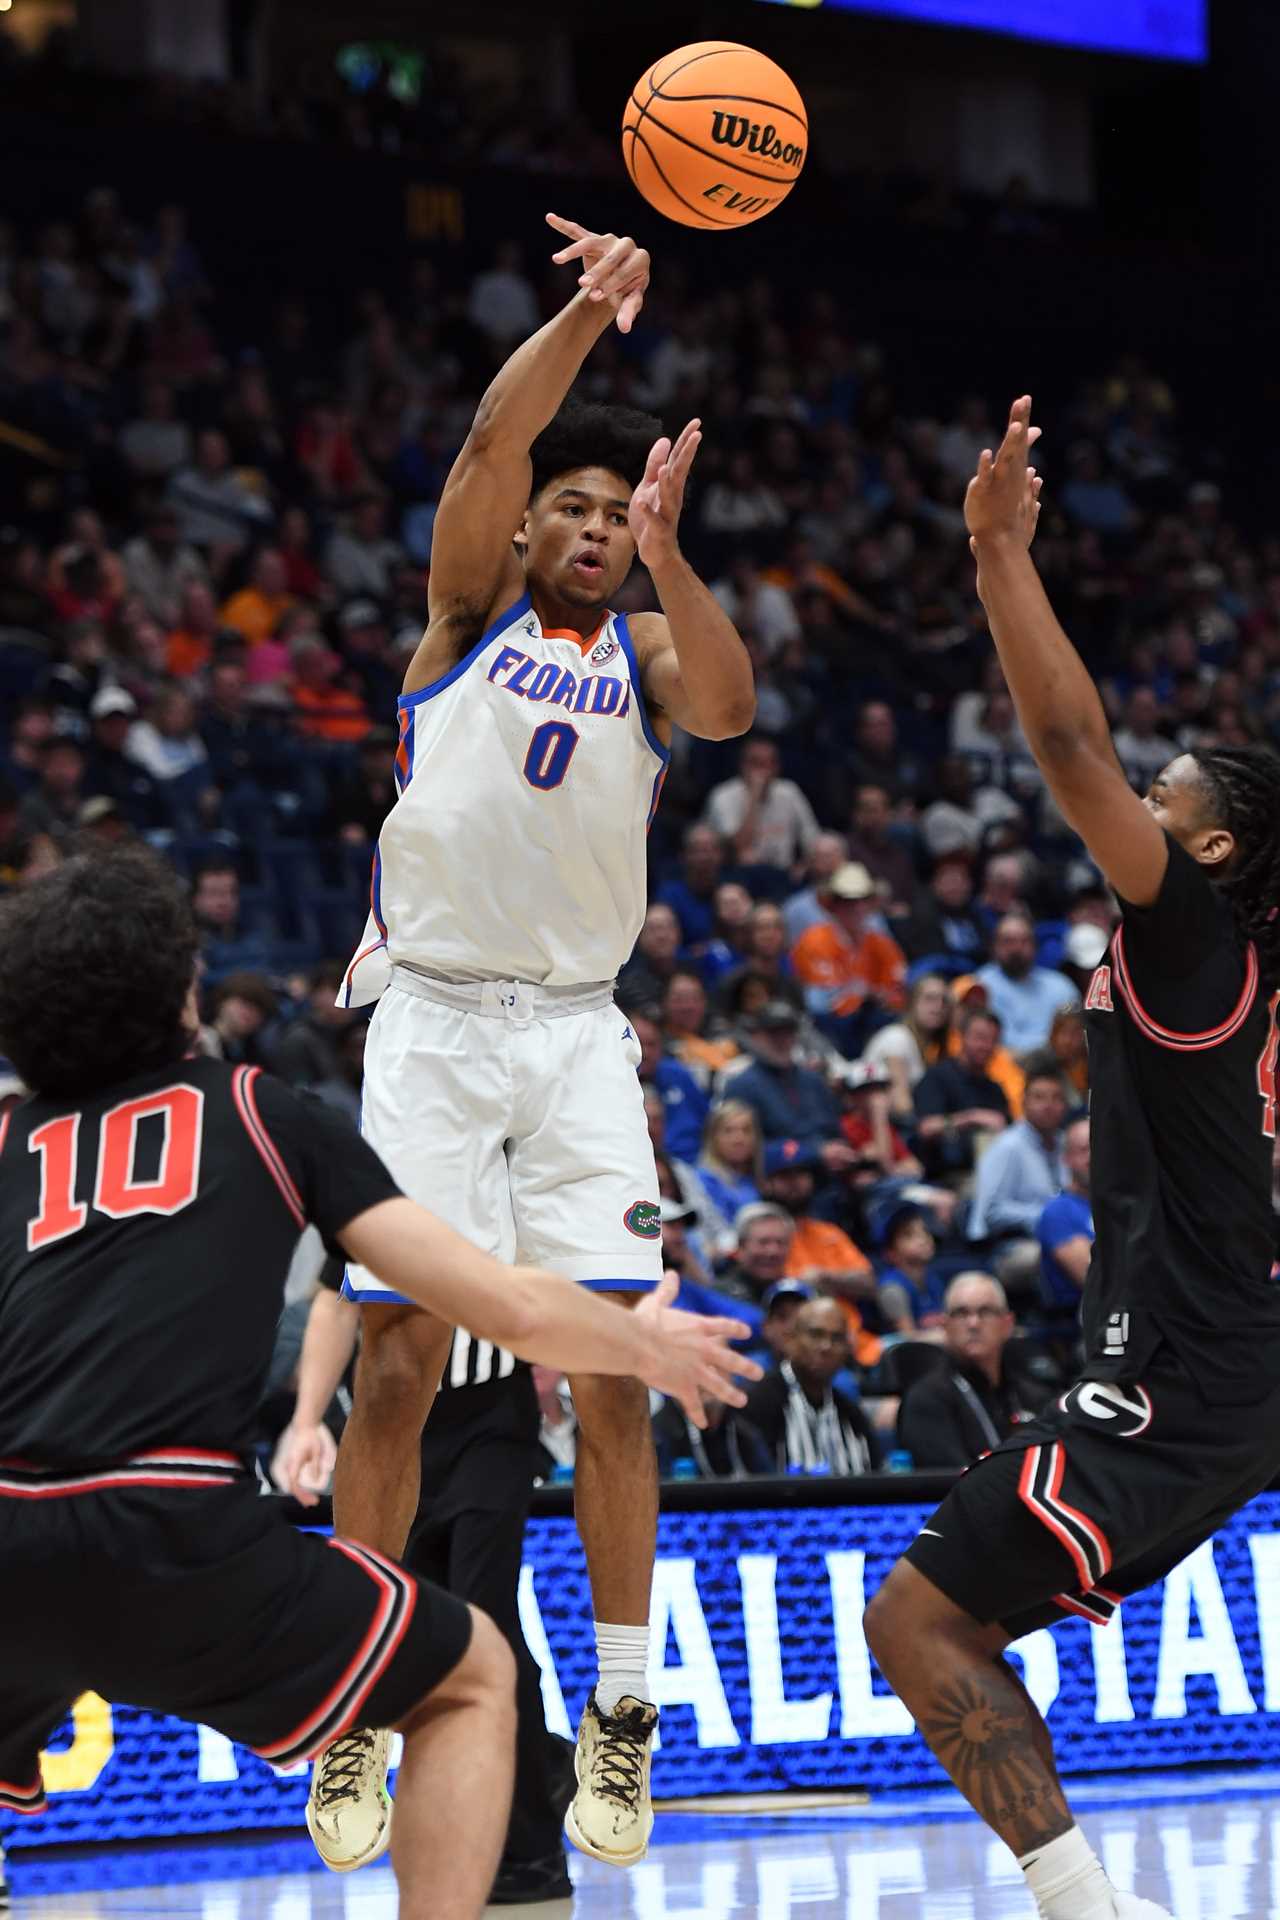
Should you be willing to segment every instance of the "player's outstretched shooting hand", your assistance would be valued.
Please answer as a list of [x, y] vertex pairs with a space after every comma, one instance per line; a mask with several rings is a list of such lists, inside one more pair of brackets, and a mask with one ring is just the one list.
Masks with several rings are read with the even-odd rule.
[[967, 489], [964, 511], [971, 547], [976, 554], [983, 541], [1009, 540], [1029, 549], [1038, 522], [1042, 481], [1029, 462], [1030, 452], [1042, 431], [1030, 421], [1032, 398], [1026, 394], [1013, 403], [1004, 440], [994, 456], [989, 448], [981, 453], [977, 473]]
[[677, 1276], [668, 1272], [659, 1286], [634, 1312], [653, 1334], [653, 1362], [641, 1374], [646, 1384], [677, 1400], [696, 1427], [706, 1428], [705, 1400], [718, 1400], [730, 1406], [742, 1406], [747, 1396], [736, 1383], [737, 1379], [757, 1380], [763, 1376], [761, 1367], [733, 1349], [728, 1342], [750, 1338], [750, 1328], [735, 1319], [688, 1314], [670, 1306], [678, 1288]]
[[690, 420], [674, 443], [668, 437], [659, 438], [650, 451], [643, 479], [631, 498], [629, 522], [641, 563], [651, 567], [675, 551], [687, 479], [702, 439], [700, 419]]
[[277, 1487], [306, 1507], [315, 1506], [328, 1484], [336, 1462], [337, 1447], [329, 1428], [321, 1423], [311, 1427], [287, 1427], [281, 1437], [271, 1464], [271, 1476]]
[[642, 308], [644, 294], [649, 283], [650, 255], [631, 238], [595, 233], [554, 213], [546, 214], [547, 223], [571, 242], [551, 256], [557, 265], [580, 261], [579, 286], [593, 303], [608, 301], [615, 313], [619, 332], [628, 333]]

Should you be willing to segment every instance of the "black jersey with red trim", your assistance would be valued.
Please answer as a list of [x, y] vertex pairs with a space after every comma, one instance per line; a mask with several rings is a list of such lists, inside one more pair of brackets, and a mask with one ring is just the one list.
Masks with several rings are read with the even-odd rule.
[[1086, 996], [1091, 1108], [1091, 1200], [1097, 1238], [1083, 1302], [1087, 1378], [1120, 1380], [1138, 1377], [1162, 1337], [1169, 1342], [1210, 1404], [1249, 1404], [1280, 1381], [1280, 1290], [1271, 1278], [1274, 1243], [1270, 1177], [1275, 1134], [1275, 997], [1261, 984], [1254, 947], [1241, 945], [1226, 902], [1194, 859], [1169, 837], [1167, 870], [1158, 899], [1145, 909], [1123, 904], [1122, 922]]
[[304, 1223], [313, 1222], [328, 1242], [359, 1213], [399, 1191], [378, 1158], [339, 1114], [252, 1068], [197, 1057], [133, 1079], [74, 1106], [33, 1097], [11, 1111], [0, 1147], [0, 1460], [55, 1467], [106, 1464], [156, 1448], [244, 1452], [270, 1359], [289, 1261]]

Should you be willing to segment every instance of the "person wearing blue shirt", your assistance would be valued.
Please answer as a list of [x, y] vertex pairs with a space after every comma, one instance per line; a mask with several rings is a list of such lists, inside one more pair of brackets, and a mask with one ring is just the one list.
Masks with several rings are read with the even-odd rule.
[[785, 1000], [768, 1001], [755, 1018], [750, 1042], [757, 1057], [752, 1065], [733, 1077], [730, 1083], [732, 1096], [754, 1108], [765, 1140], [791, 1140], [812, 1151], [828, 1171], [846, 1170], [857, 1157], [841, 1136], [838, 1104], [824, 1077], [794, 1059], [798, 1035], [798, 1019], [795, 1009]]
[[986, 990], [989, 1005], [1001, 1020], [1004, 1042], [1017, 1057], [1046, 1046], [1053, 1017], [1061, 1006], [1078, 1001], [1079, 995], [1068, 976], [1036, 965], [1034, 926], [1029, 916], [1021, 912], [1009, 912], [998, 922], [993, 941], [991, 962], [979, 969], [974, 977]]
[[699, 1151], [710, 1099], [686, 1066], [664, 1055], [661, 1029], [655, 1013], [635, 1012], [629, 1016], [635, 1037], [643, 1051], [638, 1071], [642, 1084], [653, 1084], [662, 1098], [665, 1115], [665, 1135], [667, 1150], [673, 1158], [684, 1161], [694, 1161]]
[[1064, 1133], [1062, 1157], [1068, 1178], [1064, 1190], [1046, 1203], [1040, 1215], [1037, 1231], [1041, 1252], [1042, 1291], [1047, 1304], [1077, 1312], [1092, 1253], [1094, 1226], [1089, 1193], [1090, 1133], [1088, 1116], [1083, 1115], [1071, 1120]]
[[1064, 1170], [1061, 1158], [1061, 1131], [1066, 1109], [1065, 1091], [1056, 1071], [1032, 1068], [1024, 1091], [1024, 1117], [993, 1140], [978, 1165], [967, 1235], [973, 1241], [1029, 1238], [1036, 1235], [1044, 1206], [1064, 1187]]
[[683, 838], [680, 874], [667, 881], [657, 892], [657, 901], [671, 908], [679, 920], [684, 948], [700, 946], [711, 940], [715, 923], [714, 894], [723, 876], [723, 851], [719, 835], [708, 825], [696, 823], [688, 828]]

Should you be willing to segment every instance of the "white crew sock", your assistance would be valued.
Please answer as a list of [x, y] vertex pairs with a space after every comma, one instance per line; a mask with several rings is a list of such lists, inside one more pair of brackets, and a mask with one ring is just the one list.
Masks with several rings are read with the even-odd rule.
[[1018, 1860], [1043, 1920], [1113, 1920], [1116, 1913], [1113, 1889], [1101, 1865], [1080, 1828], [1074, 1825], [1069, 1831]]
[[598, 1661], [597, 1706], [603, 1714], [614, 1714], [620, 1697], [628, 1695], [642, 1701], [648, 1700], [647, 1670], [650, 1633], [648, 1626], [613, 1625], [596, 1621], [594, 1625]]

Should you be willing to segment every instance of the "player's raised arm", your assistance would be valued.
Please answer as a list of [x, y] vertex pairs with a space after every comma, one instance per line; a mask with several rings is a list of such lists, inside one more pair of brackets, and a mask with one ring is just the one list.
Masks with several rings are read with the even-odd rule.
[[[592, 346], [615, 320], [621, 331], [628, 331], [640, 311], [649, 276], [649, 255], [630, 238], [593, 233], [554, 214], [547, 221], [569, 241], [553, 257], [557, 264], [578, 264], [579, 290], [564, 308], [513, 353], [484, 394], [471, 429], [445, 484], [435, 519], [428, 590], [431, 626], [444, 623], [473, 628], [509, 590], [514, 598], [523, 579], [512, 541], [529, 498], [531, 478], [530, 448], [562, 404]], [[406, 674], [405, 691], [412, 692], [436, 676], [429, 634]]]
[[1129, 785], [1117, 759], [1101, 699], [1080, 658], [1054, 614], [1029, 552], [1039, 512], [1040, 482], [1028, 460], [1039, 430], [1030, 424], [1031, 397], [1015, 400], [1004, 440], [996, 455], [985, 450], [966, 496], [965, 515], [978, 568], [978, 589], [1025, 737], [1058, 806], [1122, 898], [1141, 907], [1157, 898], [1167, 865], [1167, 845], [1163, 829]]
[[629, 517], [640, 560], [649, 569], [663, 614], [637, 614], [630, 620], [648, 698], [677, 724], [697, 737], [717, 740], [746, 733], [754, 720], [756, 707], [753, 673], [747, 652], [732, 621], [683, 556], [678, 545], [678, 527], [687, 479], [701, 441], [701, 422], [696, 419], [688, 423], [676, 441], [661, 438], [652, 449], [644, 479], [632, 498]]
[[733, 1383], [735, 1376], [758, 1379], [762, 1371], [727, 1344], [750, 1333], [742, 1322], [675, 1312], [667, 1304], [676, 1289], [669, 1279], [634, 1312], [621, 1308], [559, 1276], [530, 1268], [508, 1267], [485, 1254], [428, 1211], [401, 1197], [371, 1206], [349, 1223], [339, 1236], [352, 1257], [393, 1288], [445, 1319], [518, 1354], [570, 1373], [627, 1375], [678, 1399], [697, 1426], [705, 1426], [702, 1393], [739, 1407], [746, 1397]]

